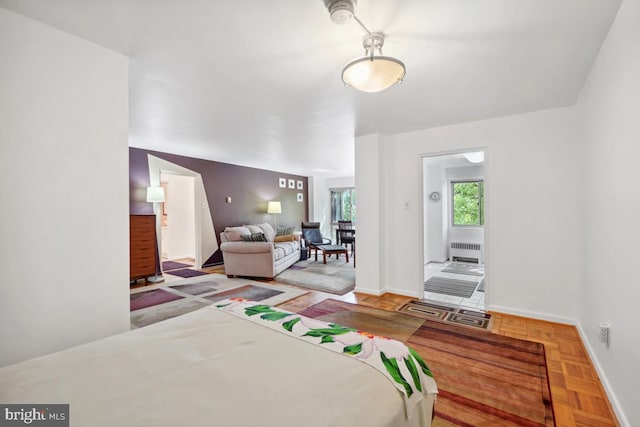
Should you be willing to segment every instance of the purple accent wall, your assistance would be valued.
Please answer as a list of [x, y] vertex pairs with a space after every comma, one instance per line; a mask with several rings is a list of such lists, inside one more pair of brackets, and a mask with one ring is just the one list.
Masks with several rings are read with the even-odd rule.
[[[281, 201], [283, 214], [277, 215], [277, 226], [294, 226], [299, 231], [301, 222], [308, 220], [308, 178], [300, 176], [206, 160], [134, 148], [129, 148], [130, 206], [130, 214], [153, 214], [152, 204], [146, 202], [146, 188], [150, 185], [147, 155], [152, 155], [201, 174], [217, 238], [219, 243], [219, 233], [229, 226], [267, 222], [273, 225], [275, 216], [266, 214], [267, 202], [271, 200]], [[303, 190], [284, 188], [279, 187], [279, 178], [291, 179], [303, 182]], [[211, 265], [222, 263], [222, 253], [218, 250], [204, 264]], [[297, 202], [297, 193], [303, 193], [304, 202]], [[232, 203], [225, 203], [225, 197], [231, 197]]]

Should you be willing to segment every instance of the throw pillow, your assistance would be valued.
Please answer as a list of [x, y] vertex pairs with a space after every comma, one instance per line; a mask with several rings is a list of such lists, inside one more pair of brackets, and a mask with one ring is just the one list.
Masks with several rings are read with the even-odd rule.
[[243, 225], [243, 227], [245, 227], [249, 229], [251, 233], [260, 233], [264, 231], [259, 227], [256, 225]]
[[267, 239], [267, 241], [273, 242], [276, 234], [271, 225], [267, 223], [262, 223], [264, 224], [259, 224], [256, 226], [260, 227], [262, 231]]
[[258, 233], [253, 233], [247, 236], [248, 235], [243, 235], [242, 237], [243, 241], [254, 242], [258, 241], [259, 242], [266, 242], [267, 240], [265, 236], [262, 232]]
[[282, 226], [278, 226], [276, 230], [276, 237], [281, 236], [293, 235], [294, 228], [293, 226], [289, 227]]
[[252, 233], [248, 228], [244, 227], [226, 227], [224, 231], [225, 236], [228, 241], [241, 241], [243, 240], [242, 236], [248, 236]]
[[292, 234], [288, 234], [288, 235], [275, 236], [274, 242], [280, 242], [293, 241], [295, 240], [295, 236]]

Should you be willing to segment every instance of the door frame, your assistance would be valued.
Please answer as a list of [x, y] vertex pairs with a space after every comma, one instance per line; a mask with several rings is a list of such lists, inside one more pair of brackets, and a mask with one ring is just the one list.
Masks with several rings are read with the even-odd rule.
[[425, 249], [426, 238], [425, 231], [425, 206], [426, 198], [424, 184], [424, 158], [436, 157], [480, 151], [484, 151], [483, 173], [484, 189], [484, 210], [485, 214], [484, 231], [484, 279], [485, 283], [484, 300], [485, 310], [489, 308], [490, 294], [490, 232], [491, 228], [490, 223], [491, 215], [486, 214], [491, 211], [490, 183], [491, 181], [490, 172], [490, 149], [486, 146], [424, 153], [419, 155], [420, 180], [419, 187], [420, 195], [418, 199], [420, 203], [420, 271], [419, 275], [420, 279], [417, 288], [419, 299], [424, 299], [424, 287], [425, 275], [424, 271]]

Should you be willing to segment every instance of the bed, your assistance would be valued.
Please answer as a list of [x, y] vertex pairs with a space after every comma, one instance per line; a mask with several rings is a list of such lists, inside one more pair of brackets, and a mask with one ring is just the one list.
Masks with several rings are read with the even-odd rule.
[[[291, 329], [299, 332], [304, 322], [319, 322], [305, 317], [300, 322], [291, 317], [267, 313], [286, 312], [276, 309], [259, 311], [244, 318], [233, 311], [248, 310], [237, 305], [247, 301], [229, 300], [166, 321], [0, 369], [0, 403], [70, 404], [70, 426], [273, 426], [304, 425], [308, 427], [333, 426], [429, 426], [436, 392], [435, 383], [425, 384], [410, 409], [398, 384], [371, 365], [358, 360], [358, 355], [345, 355], [321, 347], [338, 342], [311, 344], [312, 336], [296, 337], [277, 329]], [[343, 339], [347, 334], [330, 338], [315, 338], [319, 340]]]

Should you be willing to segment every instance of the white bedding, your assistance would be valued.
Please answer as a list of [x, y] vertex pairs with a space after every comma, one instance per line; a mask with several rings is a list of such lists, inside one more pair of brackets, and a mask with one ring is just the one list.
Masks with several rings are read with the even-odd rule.
[[71, 426], [245, 426], [398, 426], [430, 426], [434, 395], [427, 395], [407, 421], [401, 394], [388, 379], [373, 368], [352, 358], [326, 350], [215, 309], [205, 308], [182, 316], [132, 331], [0, 369], [0, 403], [69, 403]]

